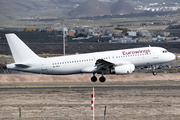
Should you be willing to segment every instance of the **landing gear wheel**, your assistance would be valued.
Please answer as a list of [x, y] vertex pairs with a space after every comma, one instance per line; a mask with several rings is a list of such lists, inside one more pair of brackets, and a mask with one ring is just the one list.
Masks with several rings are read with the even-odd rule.
[[97, 80], [97, 78], [98, 77], [95, 76], [91, 77], [91, 81], [94, 82], [98, 81]]
[[153, 72], [153, 75], [157, 75], [157, 72]]
[[103, 76], [102, 75], [99, 79], [100, 82], [105, 82], [106, 80], [107, 79]]

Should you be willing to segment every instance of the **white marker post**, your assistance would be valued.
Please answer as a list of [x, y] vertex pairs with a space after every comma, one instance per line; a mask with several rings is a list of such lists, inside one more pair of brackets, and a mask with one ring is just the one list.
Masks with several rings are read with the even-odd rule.
[[94, 90], [94, 86], [93, 89], [93, 94], [91, 94], [92, 99], [91, 104], [92, 104], [91, 109], [92, 111], [93, 109], [93, 120], [94, 120], [94, 105], [95, 97]]

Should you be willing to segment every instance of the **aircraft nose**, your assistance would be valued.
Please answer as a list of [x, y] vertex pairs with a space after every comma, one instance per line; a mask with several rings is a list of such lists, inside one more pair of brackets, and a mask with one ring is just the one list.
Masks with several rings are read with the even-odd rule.
[[170, 58], [173, 60], [177, 57], [172, 53], [171, 52]]

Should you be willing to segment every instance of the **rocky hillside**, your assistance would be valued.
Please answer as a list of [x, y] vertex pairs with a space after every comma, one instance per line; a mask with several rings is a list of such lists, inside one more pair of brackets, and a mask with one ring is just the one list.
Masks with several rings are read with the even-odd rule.
[[127, 14], [134, 13], [138, 13], [138, 11], [133, 8], [135, 7], [133, 7], [128, 3], [123, 0], [120, 0], [110, 6], [111, 12], [113, 14]]
[[66, 17], [68, 12], [75, 7], [74, 6], [74, 5], [83, 3], [87, 0], [0, 0], [0, 18], [3, 19], [27, 19], [34, 18], [32, 19], [39, 18], [47, 18], [64, 17], [64, 16]]
[[120, 14], [124, 14], [137, 13], [140, 11], [135, 10], [133, 6], [132, 6], [128, 3], [123, 0], [119, 0], [116, 2], [112, 4], [113, 3], [108, 2], [104, 2], [96, 0], [88, 0], [88, 1], [82, 4], [76, 8], [69, 12], [69, 15], [72, 17], [88, 17], [95, 16], [108, 15], [113, 14], [111, 15]]
[[[109, 2], [108, 2], [104, 0], [0, 0], [0, 18], [1, 22], [7, 20], [22, 20], [33, 19], [55, 19], [61, 17], [76, 17], [89, 16], [93, 16], [106, 15], [113, 14], [126, 13], [124, 14], [132, 13], [135, 11], [133, 7], [127, 3], [121, 0], [117, 2], [117, 0], [109, 0]], [[113, 7], [118, 7], [116, 8]]]
[[69, 12], [69, 15], [73, 17], [80, 17], [93, 16], [97, 16], [102, 15], [111, 14], [110, 8], [108, 4], [109, 3], [99, 1], [97, 0], [88, 0], [88, 1], [82, 4], [76, 8]]

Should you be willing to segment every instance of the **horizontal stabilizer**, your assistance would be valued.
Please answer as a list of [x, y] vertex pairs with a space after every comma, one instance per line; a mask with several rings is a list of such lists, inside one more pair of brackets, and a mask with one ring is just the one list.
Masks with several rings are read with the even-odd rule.
[[22, 68], [26, 68], [30, 67], [30, 65], [20, 64], [15, 64], [16, 67]]

